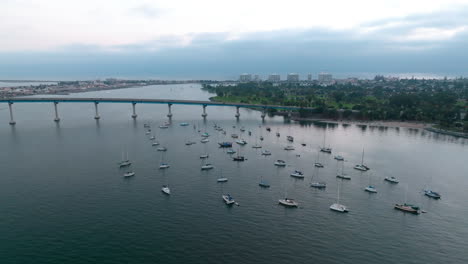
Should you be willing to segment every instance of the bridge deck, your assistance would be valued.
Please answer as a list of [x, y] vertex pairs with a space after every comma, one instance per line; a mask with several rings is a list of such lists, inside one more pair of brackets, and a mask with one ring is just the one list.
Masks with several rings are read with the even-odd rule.
[[21, 98], [4, 98], [0, 99], [0, 102], [9, 103], [34, 103], [47, 102], [56, 103], [96, 103], [94, 102], [103, 103], [124, 103], [147, 104], [171, 104], [188, 105], [225, 106], [249, 108], [265, 108], [274, 109], [297, 110], [301, 109], [314, 110], [314, 108], [306, 107], [303, 108], [295, 106], [264, 105], [240, 103], [229, 103], [205, 101], [191, 100], [182, 100], [160, 99], [149, 99], [127, 98], [79, 98], [57, 97], [23, 97]]

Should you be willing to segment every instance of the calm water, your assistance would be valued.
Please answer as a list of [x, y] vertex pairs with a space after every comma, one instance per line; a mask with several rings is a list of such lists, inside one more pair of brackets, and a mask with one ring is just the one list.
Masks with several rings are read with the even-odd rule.
[[[94, 107], [90, 104], [59, 104], [60, 124], [53, 123], [53, 104], [18, 104], [13, 105], [17, 126], [9, 127], [7, 105], [0, 105], [0, 165], [2, 169], [0, 189], [0, 263], [438, 263], [468, 263], [468, 208], [466, 204], [468, 197], [468, 141], [417, 130], [387, 128], [368, 128], [289, 123], [279, 117], [269, 118], [262, 125], [259, 112], [242, 109], [240, 122], [235, 121], [233, 108], [207, 107], [208, 121], [202, 122], [200, 106], [173, 106], [173, 126], [165, 130], [154, 128], [158, 140], [169, 149], [164, 158], [172, 167], [165, 171], [157, 170], [162, 154], [152, 146], [142, 124], [150, 121], [154, 127], [166, 120], [167, 105], [137, 105], [138, 120], [131, 120], [131, 105], [117, 104], [99, 104], [101, 121], [94, 121]], [[124, 97], [198, 99], [204, 100], [211, 96], [194, 85], [159, 86], [77, 94], [72, 97]], [[240, 125], [253, 132], [253, 136], [242, 135], [250, 144], [239, 149], [249, 160], [237, 164], [215, 143], [226, 138], [212, 129], [215, 122], [228, 130], [226, 134], [239, 133]], [[337, 214], [328, 208], [336, 200], [338, 183], [336, 177], [337, 163], [333, 158], [337, 153], [346, 157], [345, 170], [353, 179], [342, 183], [341, 202], [349, 207], [349, 214]], [[309, 188], [318, 146], [322, 144], [325, 132], [327, 144], [333, 148], [333, 155], [320, 154], [319, 159], [325, 166], [315, 178], [329, 183], [325, 191]], [[404, 200], [419, 205], [429, 213], [416, 216], [393, 210], [393, 204]], [[128, 151], [136, 176], [125, 180], [117, 166], [124, 149]], [[209, 161], [217, 167], [211, 171], [200, 171], [201, 161], [198, 156], [206, 151], [212, 154]], [[290, 209], [279, 206], [276, 201], [286, 195], [300, 202], [299, 209]], [[264, 136], [263, 146], [273, 152], [272, 156], [264, 157], [252, 146], [260, 135]], [[372, 170], [362, 174], [351, 167], [360, 161], [363, 146], [365, 150], [365, 160]], [[428, 186], [441, 193], [443, 197], [437, 201], [423, 196], [420, 191]], [[221, 200], [221, 193], [230, 193], [241, 205], [228, 208]], [[210, 143], [202, 144], [193, 124], [211, 134]], [[286, 135], [294, 136], [296, 150], [288, 152], [283, 150]], [[306, 179], [296, 180], [288, 175], [296, 168], [305, 171]], [[271, 183], [271, 189], [260, 189], [257, 184], [262, 176]], [[370, 182], [377, 187], [378, 194], [368, 194], [362, 190]], [[272, 166], [275, 159], [285, 159], [289, 165], [285, 169]], [[398, 186], [383, 182], [385, 176], [394, 176], [400, 179]], [[162, 195], [160, 189], [163, 184], [169, 184], [172, 192], [170, 197]], [[215, 181], [221, 175], [230, 181], [222, 185]], [[183, 142], [190, 139], [198, 142], [188, 147]], [[179, 122], [190, 122], [188, 127], [178, 126]], [[272, 128], [271, 134], [265, 130], [266, 125]], [[281, 134], [280, 139], [275, 136], [277, 129]]]

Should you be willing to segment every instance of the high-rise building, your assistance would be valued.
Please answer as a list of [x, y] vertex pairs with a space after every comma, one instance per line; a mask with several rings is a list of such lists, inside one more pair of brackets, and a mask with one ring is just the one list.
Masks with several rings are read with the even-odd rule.
[[239, 78], [239, 81], [242, 82], [251, 82], [252, 80], [252, 74], [243, 73], [245, 74], [241, 74]]
[[256, 82], [262, 81], [261, 80], [258, 74], [255, 74], [253, 80]]
[[280, 80], [280, 75], [278, 74], [270, 74], [268, 77], [268, 81], [273, 82], [280, 82], [281, 78]]
[[291, 73], [287, 75], [287, 81], [290, 82], [299, 82], [299, 74], [295, 73]]
[[323, 84], [328, 84], [332, 83], [333, 79], [332, 78], [332, 74], [326, 73], [319, 73], [318, 77], [318, 81]]
[[310, 82], [312, 81], [312, 74], [308, 74], [307, 80]]

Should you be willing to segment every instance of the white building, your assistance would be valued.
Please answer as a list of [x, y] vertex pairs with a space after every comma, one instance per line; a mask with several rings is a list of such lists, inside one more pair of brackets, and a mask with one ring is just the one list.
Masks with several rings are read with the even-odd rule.
[[280, 82], [281, 78], [280, 80], [280, 75], [278, 74], [270, 74], [268, 77], [268, 81], [273, 82]]
[[331, 84], [333, 80], [332, 78], [332, 74], [326, 73], [319, 73], [318, 78], [319, 83], [324, 84]]
[[310, 82], [312, 81], [312, 74], [308, 74], [307, 80]]
[[243, 73], [245, 74], [241, 74], [239, 78], [239, 81], [242, 82], [251, 82], [252, 80], [252, 74]]
[[299, 74], [295, 73], [291, 73], [287, 75], [287, 81], [290, 82], [299, 82]]
[[253, 76], [255, 77], [252, 79], [256, 82], [262, 81], [261, 80], [258, 74], [257, 74]]

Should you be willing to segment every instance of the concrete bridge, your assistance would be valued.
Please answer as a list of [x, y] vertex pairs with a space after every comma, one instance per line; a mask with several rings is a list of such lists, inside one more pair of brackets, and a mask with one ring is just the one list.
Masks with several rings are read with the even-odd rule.
[[121, 98], [80, 98], [58, 97], [21, 97], [17, 98], [4, 98], [0, 99], [0, 103], [8, 103], [10, 114], [10, 125], [16, 124], [14, 118], [12, 105], [15, 103], [53, 103], [55, 115], [54, 121], [59, 122], [60, 120], [58, 110], [58, 103], [90, 103], [94, 104], [95, 110], [95, 119], [100, 119], [98, 108], [98, 103], [127, 103], [132, 105], [133, 112], [131, 116], [133, 118], [137, 118], [136, 109], [136, 104], [164, 104], [168, 105], [168, 118], [172, 117], [171, 109], [172, 105], [198, 105], [202, 106], [202, 117], [206, 119], [207, 115], [206, 110], [207, 106], [219, 106], [236, 107], [236, 112], [235, 117], [240, 118], [239, 108], [255, 108], [262, 109], [262, 119], [265, 118], [267, 109], [281, 109], [289, 111], [303, 109], [310, 110], [314, 110], [314, 108], [304, 108], [293, 106], [265, 105], [240, 103], [229, 103], [205, 101], [189, 100], [154, 99]]

